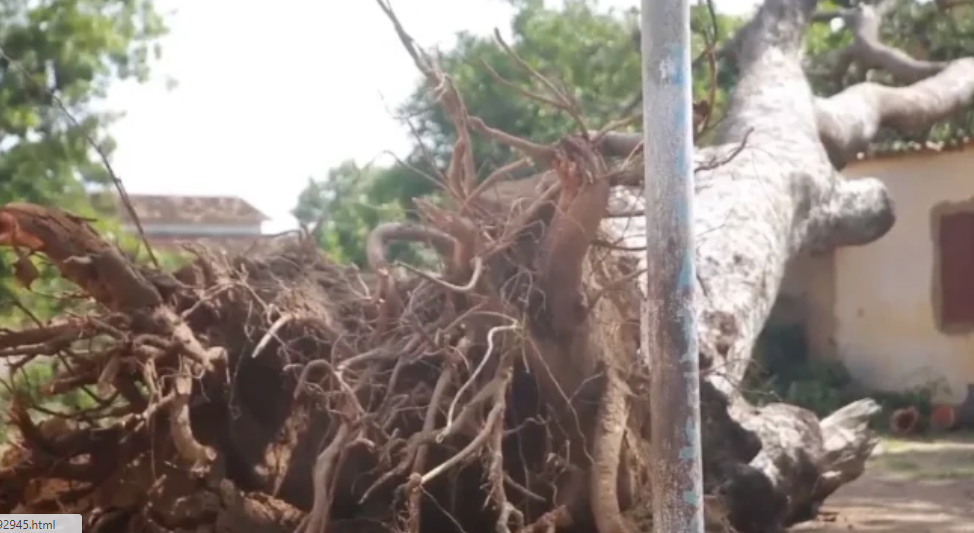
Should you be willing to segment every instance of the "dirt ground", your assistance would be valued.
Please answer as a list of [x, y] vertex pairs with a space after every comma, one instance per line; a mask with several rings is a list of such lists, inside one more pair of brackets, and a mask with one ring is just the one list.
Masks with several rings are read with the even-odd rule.
[[805, 533], [836, 533], [842, 531], [855, 531], [885, 533], [974, 533], [974, 434], [945, 439], [909, 441], [888, 439], [882, 443], [863, 477], [842, 489], [827, 501], [823, 518], [817, 522], [797, 527], [793, 530]]

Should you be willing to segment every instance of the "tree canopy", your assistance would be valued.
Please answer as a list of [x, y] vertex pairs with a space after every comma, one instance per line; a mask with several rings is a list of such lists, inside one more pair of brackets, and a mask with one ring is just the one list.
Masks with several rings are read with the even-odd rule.
[[[93, 212], [85, 191], [109, 184], [108, 171], [91, 144], [96, 144], [107, 155], [115, 146], [108, 130], [117, 113], [96, 110], [95, 104], [105, 97], [112, 82], [132, 78], [142, 81], [148, 79], [151, 60], [160, 54], [158, 39], [166, 32], [163, 19], [150, 0], [0, 0], [0, 187], [0, 204], [16, 201], [59, 206], [80, 214]], [[11, 276], [8, 263], [0, 266], [0, 314], [9, 309]], [[43, 276], [36, 288], [54, 289]], [[54, 299], [41, 297], [53, 306]]]
[[[602, 124], [639, 113], [640, 61], [638, 42], [638, 12], [601, 8], [593, 0], [569, 0], [555, 9], [537, 0], [511, 2], [517, 9], [510, 28], [511, 48], [526, 64], [568, 88], [589, 124]], [[304, 226], [322, 219], [323, 223], [320, 245], [337, 259], [363, 264], [365, 234], [389, 213], [407, 214], [412, 207], [412, 199], [438, 191], [431, 165], [443, 166], [457, 137], [452, 122], [421, 83], [399, 110], [404, 126], [415, 132], [415, 146], [405, 160], [388, 168], [362, 168], [350, 161], [330, 170], [323, 179], [312, 179], [300, 196], [294, 215]], [[572, 118], [546, 103], [522, 97], [521, 90], [535, 82], [495, 37], [461, 33], [457, 35], [456, 45], [441, 55], [442, 67], [451, 76], [472, 115], [480, 117], [488, 126], [540, 142], [550, 142], [572, 128]], [[717, 45], [744, 23], [742, 19], [718, 14], [714, 20], [706, 6], [693, 7], [694, 56], [701, 55], [715, 37]], [[511, 160], [510, 148], [474, 137], [474, 154], [482, 177]], [[718, 72], [714, 107], [721, 110], [735, 74], [727, 69]], [[706, 62], [698, 61], [694, 86], [695, 97], [707, 99], [711, 85]], [[331, 199], [341, 196], [339, 204]]]
[[[515, 1], [516, 13], [510, 27], [511, 46], [527, 64], [569, 87], [592, 124], [599, 124], [620, 117], [639, 91], [640, 67], [638, 50], [633, 37], [639, 26], [636, 13], [600, 9], [591, 0], [569, 0], [560, 8], [548, 7], [538, 0]], [[431, 178], [431, 163], [441, 166], [450, 154], [456, 133], [448, 116], [431, 99], [425, 86], [419, 85], [399, 111], [405, 126], [415, 132], [416, 144], [407, 158], [391, 168], [371, 169], [366, 172], [350, 163], [331, 170], [324, 179], [314, 180], [302, 194], [294, 214], [301, 223], [309, 224], [322, 214], [321, 208], [340, 190], [347, 195], [339, 206], [331, 204], [323, 215], [327, 226], [321, 241], [324, 248], [338, 258], [351, 258], [361, 263], [364, 240], [350, 235], [364, 236], [370, 228], [355, 227], [377, 209], [409, 210], [412, 199], [435, 191], [437, 186]], [[468, 109], [490, 126], [539, 142], [555, 140], [570, 127], [571, 119], [546, 104], [518, 96], [518, 87], [530, 86], [531, 79], [494, 37], [460, 33], [453, 49], [442, 52], [442, 68], [450, 74]], [[474, 152], [482, 176], [510, 161], [510, 149], [474, 138]]]
[[[570, 89], [588, 124], [599, 125], [639, 112], [640, 74], [637, 12], [600, 8], [595, 0], [569, 0], [557, 8], [538, 0], [518, 0], [510, 29], [512, 49], [532, 68]], [[389, 214], [408, 215], [414, 198], [438, 191], [431, 165], [443, 166], [456, 139], [453, 124], [420, 83], [399, 111], [405, 126], [415, 133], [415, 147], [404, 161], [387, 168], [363, 168], [350, 161], [328, 171], [325, 177], [311, 180], [299, 199], [294, 214], [302, 224], [324, 221], [319, 244], [336, 258], [363, 264], [365, 234]], [[572, 129], [571, 118], [549, 105], [519, 95], [520, 89], [535, 83], [494, 37], [459, 33], [455, 47], [442, 53], [442, 67], [453, 79], [470, 113], [490, 126], [537, 142], [547, 142]], [[971, 55], [974, 50], [974, 16], [970, 8], [954, 9], [951, 17], [938, 16], [936, 4], [901, 0], [888, 16], [881, 38], [920, 59], [943, 60]], [[692, 7], [694, 71], [694, 97], [699, 100], [714, 99], [711, 122], [720, 120], [729, 90], [737, 80], [734, 64], [719, 57], [720, 48], [744, 22], [741, 18], [711, 13], [705, 4]], [[859, 69], [841, 69], [840, 52], [854, 42], [851, 33], [836, 25], [820, 24], [811, 26], [804, 40], [810, 78], [817, 94], [829, 95], [866, 77]], [[481, 177], [510, 160], [510, 149], [475, 137], [472, 142]], [[973, 119], [967, 111], [923, 134], [924, 139], [939, 140], [969, 129]], [[894, 134], [876, 140], [914, 141], [918, 134]], [[706, 44], [714, 40], [716, 73], [711, 71]], [[823, 2], [823, 10], [847, 8], [849, 1]], [[887, 84], [893, 81], [886, 72], [874, 71], [869, 76]]]

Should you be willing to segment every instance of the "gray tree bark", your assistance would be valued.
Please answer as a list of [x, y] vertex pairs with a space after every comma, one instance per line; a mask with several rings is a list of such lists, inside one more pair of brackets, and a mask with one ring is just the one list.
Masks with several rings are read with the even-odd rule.
[[[893, 88], [870, 83], [857, 84], [828, 99], [814, 96], [802, 68], [801, 42], [808, 24], [831, 17], [815, 13], [816, 0], [766, 0], [754, 18], [732, 41], [742, 77], [733, 92], [725, 121], [716, 134], [717, 144], [697, 151], [695, 219], [701, 361], [706, 367], [705, 381], [730, 400], [732, 417], [760, 438], [762, 449], [747, 465], [726, 465], [722, 474], [734, 524], [741, 532], [767, 532], [813, 517], [822, 501], [837, 488], [859, 476], [877, 441], [868, 428], [868, 419], [880, 409], [871, 399], [856, 402], [820, 421], [809, 411], [782, 403], [754, 409], [740, 397], [739, 387], [751, 360], [753, 347], [777, 296], [788, 262], [802, 251], [867, 244], [883, 236], [895, 222], [894, 205], [881, 181], [868, 178], [845, 182], [837, 170], [872, 140], [881, 126], [909, 130], [925, 128], [961, 109], [974, 97], [974, 60], [967, 58], [944, 64], [918, 61], [878, 41], [879, 24], [889, 2], [842, 11], [830, 16], [841, 16], [855, 36], [854, 43], [841, 54], [844, 61], [855, 61], [865, 68], [883, 68], [912, 85]], [[637, 249], [645, 243], [646, 223], [641, 216], [605, 219], [602, 229], [619, 240], [624, 248]], [[643, 200], [639, 188], [616, 188], [613, 199], [635, 213], [641, 211]], [[641, 139], [620, 134], [605, 140], [604, 151], [618, 155], [630, 152]], [[758, 485], [768, 491], [767, 481], [773, 494], [757, 510], [754, 501]], [[717, 428], [704, 426], [704, 442], [720, 447]], [[640, 255], [621, 252], [644, 262]]]

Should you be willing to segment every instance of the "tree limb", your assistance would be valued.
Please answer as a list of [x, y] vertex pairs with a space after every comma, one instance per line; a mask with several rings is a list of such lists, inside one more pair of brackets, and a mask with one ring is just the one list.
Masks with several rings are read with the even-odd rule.
[[887, 127], [903, 132], [923, 131], [968, 105], [974, 97], [974, 59], [964, 58], [949, 62], [917, 60], [900, 50], [882, 43], [879, 37], [883, 17], [893, 6], [893, 2], [886, 0], [876, 6], [861, 3], [859, 7], [816, 15], [816, 20], [842, 19], [853, 34], [853, 42], [841, 52], [837, 69], [840, 76], [855, 62], [864, 70], [881, 69], [887, 72], [898, 82], [912, 84], [904, 87], [890, 87], [869, 82], [853, 85], [833, 96], [816, 100], [816, 118], [821, 138], [834, 165], [839, 169], [864, 150], [882, 128]]
[[890, 87], [868, 82], [854, 85], [831, 97], [816, 99], [816, 118], [821, 137], [835, 166], [840, 168], [868, 147], [881, 128], [888, 127], [901, 132], [913, 132], [922, 131], [969, 105], [974, 95], [974, 58], [963, 58], [951, 62], [932, 76], [905, 87]]
[[[835, 18], [841, 18], [853, 35], [853, 42], [841, 52], [865, 71], [872, 69], [881, 69], [889, 73], [899, 83], [911, 83], [938, 73], [947, 65], [943, 62], [919, 60], [896, 48], [883, 44], [880, 40], [880, 29], [884, 18], [895, 5], [895, 1], [885, 0], [875, 5], [863, 3], [855, 8], [817, 14], [813, 19], [817, 21], [830, 21]], [[839, 71], [837, 75], [844, 75], [845, 71]]]

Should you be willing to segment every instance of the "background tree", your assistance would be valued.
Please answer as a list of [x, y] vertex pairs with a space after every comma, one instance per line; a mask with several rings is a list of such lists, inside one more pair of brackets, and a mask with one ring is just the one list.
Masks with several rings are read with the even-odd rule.
[[[91, 146], [91, 140], [109, 154], [114, 147], [108, 128], [117, 115], [92, 108], [114, 81], [132, 78], [143, 80], [148, 79], [150, 59], [160, 53], [158, 38], [166, 31], [163, 21], [150, 0], [0, 0], [0, 188], [0, 205], [14, 200], [61, 206], [78, 214], [92, 213], [93, 209], [85, 193], [89, 188], [108, 186], [108, 172]], [[0, 316], [8, 315], [12, 303], [10, 257], [5, 255], [0, 266]], [[57, 299], [39, 296], [31, 308], [53, 310], [57, 305]], [[35, 287], [40, 293], [56, 291], [49, 276], [42, 276]]]
[[324, 180], [309, 180], [309, 184], [301, 193], [294, 216], [305, 225], [312, 226], [320, 223], [320, 243], [336, 261], [360, 264], [365, 263], [364, 243], [370, 230], [383, 220], [403, 218], [404, 212], [400, 200], [407, 197], [414, 173], [404, 166], [399, 166], [388, 169], [361, 167], [352, 161], [347, 161], [330, 170]]
[[[510, 0], [517, 10], [511, 24], [511, 46], [529, 65], [571, 89], [589, 124], [602, 124], [639, 111], [640, 77], [637, 12], [601, 9], [595, 0], [569, 0], [557, 8], [545, 6], [541, 0]], [[321, 217], [325, 222], [320, 245], [338, 259], [363, 264], [364, 237], [380, 218], [379, 213], [408, 215], [414, 198], [437, 191], [430, 162], [442, 167], [457, 136], [449, 119], [419, 83], [416, 92], [399, 108], [403, 119], [417, 136], [416, 144], [406, 160], [390, 168], [369, 168], [366, 177], [349, 162], [331, 170], [324, 179], [312, 179], [300, 197], [294, 215], [307, 225]], [[544, 104], [523, 97], [500, 77], [518, 87], [530, 87], [534, 82], [493, 37], [460, 33], [455, 47], [442, 55], [443, 69], [452, 76], [472, 115], [481, 117], [488, 125], [537, 141], [551, 141], [572, 127], [570, 117]], [[953, 6], [951, 17], [943, 17], [937, 3], [902, 0], [893, 4], [882, 31], [883, 40], [919, 59], [942, 61], [974, 54], [974, 6]], [[705, 4], [692, 7], [695, 99], [714, 100], [711, 122], [720, 121], [728, 92], [737, 80], [735, 63], [719, 53], [744, 20], [711, 12]], [[832, 94], [867, 77], [857, 69], [840, 69], [840, 53], [854, 41], [851, 33], [838, 24], [817, 24], [809, 28], [804, 40], [810, 81], [817, 95]], [[874, 142], [898, 145], [919, 140], [942, 141], [969, 134], [974, 117], [968, 108], [925, 132], [883, 132]], [[510, 149], [474, 138], [475, 159], [482, 164], [481, 177], [510, 159]], [[821, 2], [824, 13], [850, 7], [856, 1]], [[869, 78], [890, 85], [898, 84], [888, 73], [876, 69]], [[711, 73], [706, 43], [714, 42], [716, 73]], [[324, 199], [338, 197], [351, 200], [338, 203]], [[706, 144], [709, 138], [706, 134], [699, 144]]]
[[[639, 14], [634, 10], [623, 11], [600, 8], [595, 0], [568, 0], [558, 7], [549, 7], [539, 0], [514, 0], [516, 12], [511, 24], [510, 46], [528, 65], [568, 88], [584, 113], [587, 124], [603, 124], [640, 111], [635, 105], [640, 85], [640, 64], [637, 35]], [[300, 196], [294, 215], [303, 225], [311, 224], [324, 214], [325, 226], [320, 245], [335, 257], [362, 264], [365, 235], [381, 218], [377, 213], [409, 213], [414, 198], [436, 192], [431, 163], [443, 167], [457, 136], [453, 124], [419, 82], [415, 91], [399, 110], [403, 121], [416, 135], [416, 144], [406, 160], [389, 168], [369, 168], [366, 173], [349, 162], [329, 171], [324, 179], [312, 179]], [[540, 142], [550, 142], [573, 127], [570, 117], [547, 104], [524, 98], [519, 89], [536, 83], [493, 37], [459, 33], [455, 47], [441, 55], [443, 70], [451, 75], [469, 111], [490, 126]], [[511, 159], [509, 148], [474, 138], [474, 154], [482, 177]], [[693, 7], [694, 55], [703, 52], [713, 24], [706, 6]], [[697, 98], [707, 98], [710, 85], [706, 62], [700, 60], [694, 87]], [[743, 23], [739, 18], [717, 15], [719, 39], [728, 36]], [[722, 106], [734, 76], [722, 74], [716, 96], [717, 106]], [[330, 199], [342, 197], [337, 204]]]

